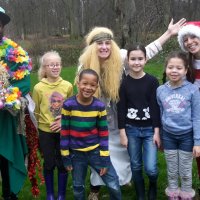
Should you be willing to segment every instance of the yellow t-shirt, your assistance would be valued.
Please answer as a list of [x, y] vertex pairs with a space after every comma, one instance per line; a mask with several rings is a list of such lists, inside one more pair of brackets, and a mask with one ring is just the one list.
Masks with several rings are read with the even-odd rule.
[[60, 77], [57, 81], [52, 83], [50, 82], [45, 78], [42, 79], [39, 83], [34, 86], [32, 97], [35, 103], [35, 108], [34, 112], [38, 123], [38, 128], [43, 131], [48, 132], [52, 132], [50, 129], [50, 124], [55, 121], [55, 117], [59, 116], [61, 113], [62, 106], [64, 101], [68, 98], [73, 95], [73, 88], [72, 84], [67, 81], [64, 80]]

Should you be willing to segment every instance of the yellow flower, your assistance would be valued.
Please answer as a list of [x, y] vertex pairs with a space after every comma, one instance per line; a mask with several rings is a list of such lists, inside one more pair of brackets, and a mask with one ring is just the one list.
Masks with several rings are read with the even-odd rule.
[[20, 70], [19, 70], [15, 71], [15, 72], [13, 76], [16, 80], [22, 80], [20, 79], [24, 78], [24, 71]]
[[15, 48], [18, 46], [17, 43], [16, 43], [13, 41], [9, 39], [10, 41], [10, 45], [14, 47]]

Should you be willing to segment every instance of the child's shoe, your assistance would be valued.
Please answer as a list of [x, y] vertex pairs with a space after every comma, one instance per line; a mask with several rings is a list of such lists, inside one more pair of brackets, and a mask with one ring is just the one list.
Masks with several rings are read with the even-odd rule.
[[168, 200], [179, 200], [179, 196], [180, 190], [179, 189], [175, 190], [171, 190], [168, 188], [166, 188], [165, 192], [168, 197]]
[[192, 200], [195, 195], [195, 192], [192, 188], [191, 192], [180, 191], [180, 194], [179, 195], [181, 200]]

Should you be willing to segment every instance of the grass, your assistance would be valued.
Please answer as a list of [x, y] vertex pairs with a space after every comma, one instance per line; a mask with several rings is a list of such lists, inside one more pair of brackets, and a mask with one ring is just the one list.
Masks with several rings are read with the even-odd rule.
[[[158, 199], [161, 200], [167, 199], [164, 193], [167, 184], [166, 167], [164, 156], [163, 152], [159, 152], [158, 155], [158, 166], [159, 170], [158, 187]], [[157, 77], [161, 84], [162, 74], [162, 64], [152, 62], [150, 63], [149, 63], [145, 69], [145, 71]], [[34, 199], [31, 193], [31, 188], [29, 180], [27, 179], [19, 195], [19, 199], [22, 200], [29, 200]], [[61, 75], [64, 79], [70, 81], [72, 84], [74, 79], [76, 68], [74, 67], [66, 67], [68, 68], [63, 68]], [[123, 186], [122, 188], [122, 192], [123, 200], [125, 200], [136, 199], [134, 190], [133, 186]], [[196, 166], [196, 162], [194, 162], [193, 165], [193, 185], [194, 189], [198, 189], [199, 183]], [[71, 200], [73, 199], [72, 184], [71, 175], [69, 175], [69, 179], [67, 189], [67, 195], [66, 199]], [[100, 195], [100, 199], [104, 200], [108, 200], [109, 198], [107, 190], [104, 186], [101, 190]], [[37, 74], [32, 72], [31, 77], [31, 89], [32, 91], [34, 85], [38, 82], [37, 79]], [[40, 189], [41, 193], [40, 194], [36, 199], [45, 199], [45, 186], [41, 184]], [[89, 191], [89, 177], [88, 175], [86, 182], [86, 192], [88, 195]], [[57, 182], [56, 173], [55, 176], [55, 190], [57, 190]], [[148, 180], [146, 176], [145, 175], [145, 179], [146, 189], [148, 186]], [[196, 199], [200, 199], [197, 196]]]

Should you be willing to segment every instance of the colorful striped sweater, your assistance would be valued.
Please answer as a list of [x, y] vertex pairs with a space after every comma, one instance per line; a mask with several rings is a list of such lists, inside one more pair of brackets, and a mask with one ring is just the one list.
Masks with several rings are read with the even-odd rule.
[[102, 160], [101, 164], [103, 165], [100, 167], [108, 167], [110, 160], [109, 152], [108, 147], [108, 130], [106, 117], [107, 117], [104, 103], [94, 97], [92, 103], [89, 105], [82, 105], [77, 101], [76, 96], [72, 96], [64, 102], [62, 110], [61, 129], [61, 136], [60, 143], [61, 153], [65, 167], [71, 165], [70, 153], [70, 149], [79, 151], [86, 152], [96, 149], [98, 147], [100, 150], [100, 155]]

